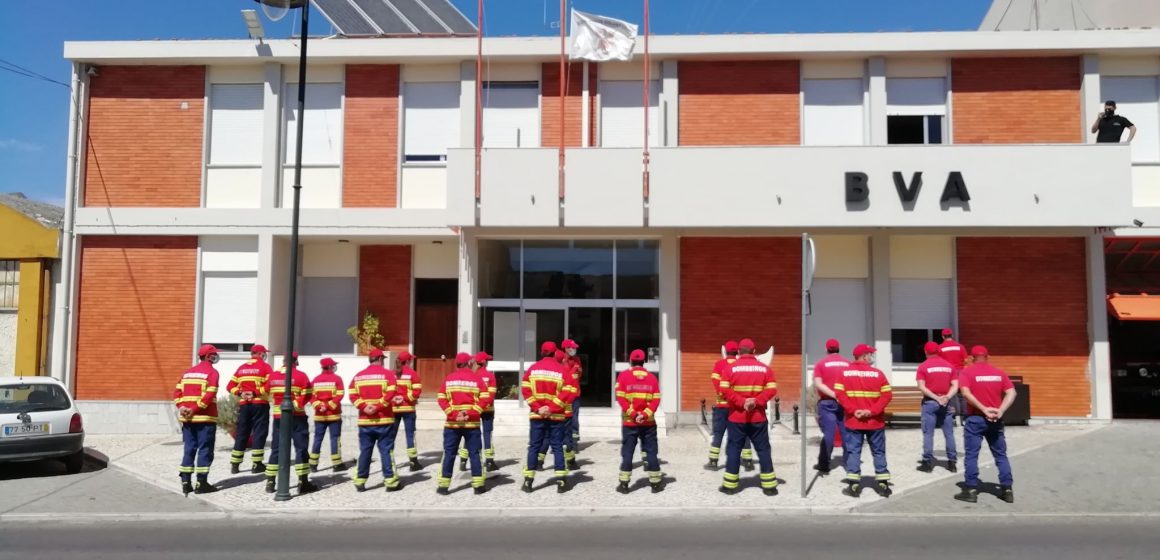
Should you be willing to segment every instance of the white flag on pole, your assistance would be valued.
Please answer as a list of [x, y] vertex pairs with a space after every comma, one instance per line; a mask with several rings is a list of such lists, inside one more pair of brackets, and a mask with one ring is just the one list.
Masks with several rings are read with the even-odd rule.
[[571, 58], [599, 62], [613, 60], [627, 61], [631, 59], [637, 33], [639, 26], [621, 20], [582, 12], [573, 9], [571, 13]]

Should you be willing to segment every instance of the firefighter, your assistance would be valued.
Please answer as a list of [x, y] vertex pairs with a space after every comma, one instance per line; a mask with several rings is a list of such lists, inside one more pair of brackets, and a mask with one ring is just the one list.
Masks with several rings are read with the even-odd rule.
[[616, 382], [615, 394], [622, 411], [622, 432], [621, 465], [617, 491], [627, 495], [631, 477], [633, 454], [638, 441], [646, 457], [645, 466], [653, 494], [663, 491], [663, 481], [660, 469], [655, 415], [660, 406], [661, 398], [659, 383], [656, 377], [644, 368], [645, 356], [643, 350], [637, 349], [630, 353], [630, 368], [620, 373]]
[[480, 457], [481, 440], [480, 425], [481, 415], [490, 400], [490, 390], [481, 377], [469, 368], [473, 359], [469, 354], [461, 352], [455, 358], [455, 371], [446, 376], [438, 394], [438, 403], [446, 417], [444, 429], [444, 450], [441, 475], [438, 480], [437, 491], [440, 495], [449, 495], [455, 457], [462, 441], [469, 457], [472, 479], [471, 485], [476, 494], [483, 494], [486, 490]]
[[[401, 424], [404, 430], [407, 447], [406, 452], [409, 462], [409, 467], [412, 472], [418, 471], [423, 467], [419, 461], [415, 438], [417, 415], [415, 408], [422, 393], [422, 386], [420, 376], [411, 366], [415, 356], [403, 350], [397, 357], [395, 374], [398, 385], [398, 392], [403, 395], [403, 402], [393, 408], [396, 421]], [[391, 460], [393, 461], [393, 446], [394, 438], [392, 438]]]
[[879, 494], [888, 498], [892, 492], [889, 485], [890, 475], [887, 464], [884, 410], [892, 397], [892, 390], [883, 372], [873, 367], [876, 349], [866, 344], [858, 344], [854, 350], [854, 362], [842, 374], [833, 387], [838, 401], [844, 409], [846, 430], [844, 436], [845, 450], [847, 454], [843, 494], [857, 498], [861, 492], [861, 453], [864, 442], [869, 441], [875, 470], [875, 478]]
[[549, 442], [554, 456], [556, 484], [558, 493], [567, 492], [570, 488], [564, 453], [564, 436], [565, 404], [573, 399], [577, 391], [575, 381], [555, 356], [557, 349], [554, 342], [548, 341], [541, 345], [541, 359], [529, 367], [523, 376], [521, 383], [522, 394], [530, 409], [529, 446], [522, 490], [532, 493], [538, 454], [546, 438]]
[[720, 492], [731, 495], [738, 491], [741, 454], [746, 442], [751, 442], [760, 464], [760, 485], [765, 496], [778, 495], [776, 474], [773, 466], [766, 413], [767, 403], [777, 395], [777, 386], [774, 374], [771, 368], [756, 359], [754, 341], [744, 338], [739, 344], [739, 358], [726, 368], [719, 384], [730, 407], [728, 418], [728, 443], [726, 451], [726, 470]]
[[337, 362], [331, 358], [325, 357], [320, 360], [321, 372], [312, 382], [313, 388], [312, 405], [314, 409], [315, 430], [313, 444], [309, 460], [311, 471], [317, 473], [323, 439], [329, 432], [332, 468], [336, 471], [344, 471], [347, 467], [342, 458], [341, 451], [341, 429], [342, 425], [341, 402], [345, 395], [343, 379], [337, 375]]
[[927, 359], [918, 366], [916, 377], [918, 388], [923, 394], [921, 413], [921, 425], [923, 437], [923, 449], [921, 462], [917, 470], [928, 473], [934, 470], [933, 444], [935, 428], [941, 428], [945, 440], [947, 459], [947, 470], [953, 473], [957, 471], [957, 455], [953, 416], [948, 409], [950, 402], [958, 392], [959, 374], [951, 364], [940, 356], [940, 346], [932, 341], [925, 344], [924, 349]]
[[[714, 365], [710, 376], [716, 397], [716, 403], [713, 410], [712, 425], [712, 438], [708, 462], [705, 467], [706, 470], [717, 471], [722, 442], [726, 432], [729, 406], [720, 387], [720, 382], [726, 368], [737, 360], [738, 346], [737, 341], [727, 341], [724, 345], [726, 357], [718, 360]], [[741, 456], [742, 460], [742, 465], [748, 472], [754, 469], [751, 446], [747, 440]]]
[[[219, 382], [219, 374], [213, 366], [219, 359], [218, 349], [208, 344], [200, 347], [198, 353], [199, 363], [186, 371], [176, 385], [173, 395], [182, 428], [183, 456], [179, 471], [183, 494], [187, 495], [192, 492], [201, 495], [219, 490], [208, 482], [209, 469], [213, 461], [217, 424], [217, 394]], [[193, 487], [192, 478], [196, 472], [197, 486]]]
[[369, 365], [351, 379], [349, 399], [358, 410], [358, 426], [360, 450], [354, 482], [357, 492], [363, 492], [369, 475], [370, 465], [374, 451], [377, 446], [381, 462], [386, 492], [392, 492], [402, 489], [403, 485], [395, 472], [391, 452], [397, 432], [393, 408], [405, 402], [404, 396], [400, 394], [394, 373], [383, 366], [385, 358], [383, 350], [372, 348], [368, 354]]
[[[849, 361], [840, 354], [840, 343], [835, 339], [828, 339], [825, 344], [827, 356], [815, 364], [813, 377], [818, 399], [818, 422], [823, 434], [819, 452], [818, 463], [813, 467], [822, 475], [828, 475], [831, 470], [832, 456], [836, 433], [840, 434], [844, 443], [846, 440], [843, 409], [837, 401], [834, 386], [844, 370], [850, 366]], [[845, 461], [845, 452], [843, 452], [843, 464]]]
[[974, 346], [971, 351], [973, 364], [961, 372], [961, 394], [967, 402], [967, 418], [964, 424], [965, 468], [965, 481], [962, 491], [953, 498], [970, 503], [977, 503], [979, 480], [978, 456], [985, 438], [999, 472], [1000, 499], [1008, 503], [1014, 503], [1012, 470], [1007, 455], [1003, 416], [1016, 399], [1016, 390], [1007, 374], [989, 363], [989, 353], [984, 346]]
[[268, 351], [262, 344], [255, 344], [251, 349], [251, 359], [239, 366], [227, 385], [226, 391], [238, 398], [238, 406], [235, 441], [230, 460], [231, 466], [231, 474], [239, 474], [247, 447], [250, 451], [252, 464], [251, 473], [260, 474], [265, 472], [264, 456], [266, 439], [270, 422], [270, 409], [268, 396], [265, 392], [265, 382], [273, 368], [266, 362]]
[[312, 386], [309, 377], [298, 368], [298, 354], [294, 351], [290, 367], [284, 365], [267, 377], [266, 391], [272, 398], [274, 421], [270, 460], [266, 468], [266, 493], [275, 492], [280, 449], [280, 424], [282, 420], [282, 404], [285, 398], [285, 380], [289, 369], [292, 383], [290, 399], [292, 411], [290, 420], [291, 426], [290, 430], [294, 453], [292, 462], [299, 481], [299, 494], [307, 494], [319, 489], [309, 480], [310, 467], [308, 462], [309, 428], [306, 407], [312, 396]]
[[[940, 356], [951, 364], [956, 375], [966, 366], [970, 358], [966, 346], [954, 338], [954, 334], [952, 328], [944, 328], [941, 332], [942, 342], [940, 345]], [[965, 413], [966, 407], [961, 395], [957, 395], [950, 400], [958, 416], [965, 418]]]
[[[569, 422], [573, 414], [573, 410], [568, 403], [565, 403], [564, 410], [563, 445], [565, 461], [568, 470], [578, 470], [578, 465], [575, 456], [575, 443]], [[543, 470], [549, 446], [549, 440], [545, 439], [542, 444], [537, 456], [539, 460], [537, 470]], [[565, 362], [567, 355], [563, 350], [558, 349], [553, 353], [553, 357], [560, 367], [569, 373], [572, 371]], [[577, 393], [579, 391], [578, 380], [576, 386]]]
[[[495, 376], [486, 369], [486, 365], [493, 357], [481, 350], [472, 359], [472, 368], [488, 388], [489, 398], [481, 416], [482, 443], [483, 455], [485, 459], [485, 468], [488, 473], [499, 469], [495, 461], [495, 451], [492, 436], [495, 412], [494, 403], [496, 397], [497, 389]], [[466, 447], [459, 449], [460, 465], [461, 470], [467, 470], [468, 452]]]
[[[567, 421], [569, 425], [569, 435], [573, 453], [577, 452], [580, 439], [580, 428], [579, 419], [581, 400], [579, 390], [583, 374], [582, 362], [578, 354], [579, 346], [573, 339], [565, 339], [561, 344], [560, 348], [564, 351], [565, 356], [562, 362], [576, 380], [578, 393], [575, 400], [569, 405], [570, 417]], [[575, 462], [574, 458], [571, 462]]]

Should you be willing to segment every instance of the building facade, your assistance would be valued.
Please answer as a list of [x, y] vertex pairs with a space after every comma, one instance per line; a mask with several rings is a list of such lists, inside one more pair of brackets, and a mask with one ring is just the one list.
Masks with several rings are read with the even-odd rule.
[[[774, 351], [784, 410], [798, 400], [802, 368], [821, 357], [825, 338], [838, 337], [845, 349], [870, 341], [895, 386], [913, 385], [922, 344], [950, 325], [967, 344], [986, 344], [999, 365], [1031, 387], [1031, 414], [1038, 419], [1109, 419], [1115, 415], [1111, 353], [1105, 245], [1160, 236], [1160, 85], [1160, 31], [1140, 30], [653, 37], [646, 110], [643, 62], [559, 64], [559, 41], [547, 38], [486, 38], [478, 101], [474, 38], [334, 39], [312, 42], [307, 76], [297, 342], [305, 370], [316, 373], [317, 356], [333, 355], [348, 376], [363, 366], [347, 330], [373, 312], [388, 349], [416, 353], [425, 385], [437, 384], [455, 351], [487, 350], [501, 383], [501, 414], [520, 416], [516, 379], [543, 339], [576, 339], [586, 366], [585, 410], [613, 407], [612, 384], [632, 348], [644, 348], [662, 383], [665, 425], [698, 422], [703, 398], [712, 401], [708, 373], [725, 340], [749, 337]], [[66, 43], [65, 56], [74, 63], [75, 128], [68, 236], [53, 373], [67, 378], [88, 410], [131, 415], [141, 430], [169, 426], [168, 392], [201, 341], [226, 349], [223, 374], [257, 341], [281, 354], [286, 341], [297, 46], [285, 41], [167, 41]], [[1133, 144], [1096, 144], [1089, 128], [1109, 97], [1139, 129]], [[817, 249], [807, 328], [802, 327], [802, 233], [813, 236]], [[477, 102], [482, 109], [478, 184], [475, 145]], [[651, 131], [647, 183], [643, 155], [645, 118]]]
[[22, 193], [0, 193], [0, 376], [47, 375], [53, 316], [52, 305], [54, 287], [60, 284], [60, 246], [63, 209], [57, 206], [28, 199]]

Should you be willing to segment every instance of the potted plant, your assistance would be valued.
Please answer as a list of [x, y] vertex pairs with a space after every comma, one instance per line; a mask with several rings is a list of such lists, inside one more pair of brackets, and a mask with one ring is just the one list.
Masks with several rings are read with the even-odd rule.
[[368, 310], [364, 315], [360, 325], [350, 327], [347, 332], [357, 346], [359, 355], [366, 355], [371, 348], [382, 348], [385, 344], [385, 339], [380, 332], [379, 328], [380, 324], [379, 318]]
[[236, 438], [238, 414], [238, 398], [232, 394], [227, 393], [224, 399], [218, 399], [218, 427], [228, 432], [232, 438]]

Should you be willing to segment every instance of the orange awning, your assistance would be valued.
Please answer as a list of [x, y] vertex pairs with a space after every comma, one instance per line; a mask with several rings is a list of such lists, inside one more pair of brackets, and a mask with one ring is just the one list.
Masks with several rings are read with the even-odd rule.
[[1128, 295], [1114, 294], [1108, 297], [1108, 306], [1111, 313], [1118, 319], [1124, 321], [1160, 321], [1160, 296], [1144, 294], [1138, 295]]

